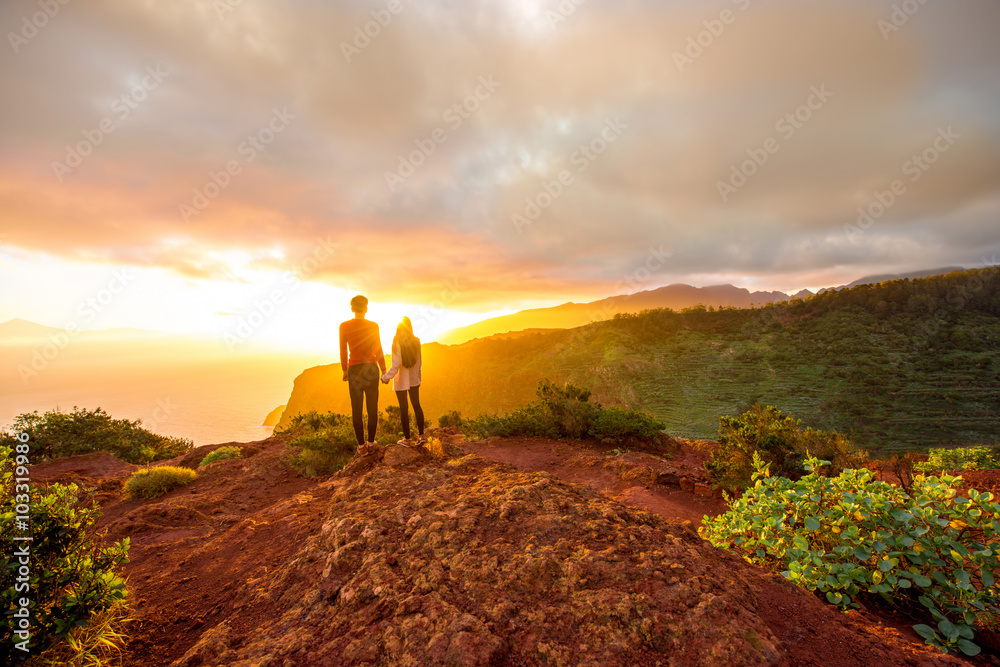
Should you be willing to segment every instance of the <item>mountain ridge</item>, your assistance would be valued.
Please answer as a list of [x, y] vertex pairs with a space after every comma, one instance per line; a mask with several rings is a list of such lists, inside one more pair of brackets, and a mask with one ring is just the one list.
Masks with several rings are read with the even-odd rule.
[[[497, 334], [534, 329], [572, 328], [594, 322], [608, 320], [621, 313], [633, 313], [661, 308], [676, 310], [701, 306], [717, 308], [746, 308], [811, 297], [815, 293], [805, 288], [793, 294], [778, 291], [752, 291], [746, 288], [725, 284], [696, 287], [682, 283], [674, 284], [634, 293], [607, 297], [595, 301], [582, 303], [568, 302], [556, 306], [523, 310], [507, 315], [491, 318], [446, 332], [437, 338], [439, 343], [452, 345]], [[861, 285], [880, 283], [895, 280], [921, 278], [961, 271], [962, 267], [951, 266], [896, 274], [869, 275], [842, 286], [822, 288], [817, 293], [847, 289]]]
[[445, 344], [460, 344], [476, 338], [528, 329], [572, 328], [593, 322], [611, 319], [615, 314], [662, 308], [681, 309], [700, 305], [716, 307], [732, 307], [743, 308], [788, 300], [794, 297], [779, 291], [754, 291], [728, 284], [697, 287], [681, 283], [670, 285], [634, 293], [607, 297], [596, 301], [580, 303], [570, 302], [551, 307], [528, 309], [511, 314], [489, 319], [463, 327], [454, 329], [438, 337], [438, 342]]

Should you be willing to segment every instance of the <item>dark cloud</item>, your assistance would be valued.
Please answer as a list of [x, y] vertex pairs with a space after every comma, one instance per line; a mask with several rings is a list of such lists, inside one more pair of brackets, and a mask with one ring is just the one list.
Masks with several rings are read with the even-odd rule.
[[[67, 5], [35, 36], [0, 58], [0, 73], [11, 94], [0, 109], [0, 201], [7, 244], [77, 259], [162, 266], [189, 277], [227, 277], [212, 251], [245, 249], [262, 265], [289, 270], [323, 238], [334, 237], [351, 251], [315, 272], [313, 279], [382, 289], [401, 300], [418, 300], [450, 277], [463, 277], [462, 304], [599, 296], [631, 271], [651, 246], [674, 252], [661, 282], [748, 278], [778, 288], [938, 264], [975, 264], [979, 250], [993, 247], [1000, 204], [1000, 46], [992, 34], [1000, 9], [992, 0], [927, 3], [900, 30], [884, 35], [878, 24], [891, 16], [893, 2], [809, 1], [616, 3], [591, 0], [551, 27], [544, 14], [559, 3], [410, 2], [359, 51], [343, 52], [386, 2], [242, 2], [223, 14], [208, 0], [142, 3], [104, 0]], [[860, 237], [844, 230], [894, 179], [909, 179], [907, 163], [933, 146], [938, 129], [950, 127], [961, 136]], [[718, 186], [771, 139], [779, 149], [723, 202]], [[726, 9], [734, 20], [680, 68], [676, 56]], [[546, 192], [564, 169], [572, 180], [527, 227], [512, 220]], [[0, 25], [15, 33], [38, 4], [19, 0], [0, 7]], [[239, 168], [204, 209], [186, 217], [182, 210], [221, 178], [230, 162]], [[52, 167], [84, 141], [92, 153], [60, 181]], [[597, 145], [608, 121], [624, 127], [593, 159], [581, 159], [581, 147]], [[391, 188], [385, 173], [400, 171], [401, 161], [422, 163]], [[139, 91], [151, 67], [166, 73], [161, 82]], [[276, 109], [289, 119], [280, 132], [267, 133]], [[271, 141], [251, 151], [253, 137]], [[831, 94], [816, 104], [818, 88]], [[103, 121], [114, 130], [96, 135]]]

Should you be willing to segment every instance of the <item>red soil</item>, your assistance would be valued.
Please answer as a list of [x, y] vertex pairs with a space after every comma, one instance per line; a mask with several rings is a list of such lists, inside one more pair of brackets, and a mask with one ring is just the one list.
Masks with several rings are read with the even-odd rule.
[[[284, 465], [285, 445], [275, 438], [254, 443], [236, 443], [248, 448], [249, 458], [214, 463], [194, 483], [154, 500], [122, 500], [119, 488], [136, 467], [100, 453], [35, 465], [31, 475], [39, 482], [77, 482], [96, 490], [104, 514], [100, 522], [108, 540], [130, 539], [132, 544], [126, 570], [136, 609], [123, 664], [139, 666], [171, 665], [192, 648], [207, 630], [222, 626], [225, 619], [232, 628], [234, 646], [247, 641], [282, 609], [279, 602], [245, 594], [293, 564], [306, 541], [320, 533], [328, 508], [344, 482], [344, 477], [306, 479]], [[441, 438], [477, 455], [512, 465], [522, 472], [545, 471], [564, 481], [584, 485], [622, 503], [670, 519], [699, 524], [702, 517], [725, 511], [725, 503], [698, 487], [701, 497], [680, 488], [704, 480], [704, 452], [685, 444], [674, 448], [671, 459], [635, 452], [614, 455], [607, 446], [532, 438], [462, 442], [460, 436], [440, 431]], [[780, 643], [783, 665], [863, 666], [878, 665], [962, 665], [971, 663], [926, 647], [905, 622], [892, 622], [861, 610], [843, 614], [777, 575], [747, 566], [757, 597], [757, 613]], [[163, 464], [194, 464], [218, 444]], [[183, 665], [227, 663], [202, 661], [191, 657]], [[992, 658], [981, 656], [970, 664], [994, 664]], [[310, 663], [297, 660], [285, 660], [284, 665]]]

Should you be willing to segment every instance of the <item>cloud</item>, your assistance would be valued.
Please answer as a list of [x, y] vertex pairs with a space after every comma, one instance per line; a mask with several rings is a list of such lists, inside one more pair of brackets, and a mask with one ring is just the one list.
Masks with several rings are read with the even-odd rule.
[[[1000, 8], [985, 0], [927, 5], [886, 39], [877, 24], [891, 15], [891, 2], [589, 2], [550, 26], [558, 2], [403, 2], [387, 21], [384, 2], [236, 2], [224, 14], [209, 0], [141, 3], [103, 0], [68, 5], [16, 53], [0, 59], [0, 72], [14, 93], [0, 110], [0, 199], [6, 243], [71, 259], [159, 266], [188, 277], [226, 277], [225, 264], [212, 256], [228, 248], [246, 251], [263, 266], [291, 271], [321, 238], [335, 237], [348, 251], [309, 279], [381, 291], [397, 300], [420, 300], [453, 275], [463, 278], [462, 306], [601, 296], [652, 247], [667, 246], [674, 254], [662, 282], [742, 276], [773, 286], [835, 274], [843, 282], [887, 267], [920, 268], [926, 263], [973, 263], [994, 229], [1000, 176], [1000, 78], [994, 72], [1000, 49], [987, 27], [1000, 20]], [[851, 242], [843, 228], [896, 179], [906, 179], [906, 190], [864, 236]], [[939, 129], [951, 127], [962, 137], [913, 182], [906, 164], [933, 146]], [[724, 201], [718, 188], [770, 140], [779, 147]], [[120, 100], [137, 90], [150, 66], [169, 73], [122, 117]], [[0, 24], [16, 27], [38, 7], [30, 1], [0, 7]], [[251, 159], [241, 148], [266, 135], [276, 109], [292, 117]], [[593, 158], [579, 159], [615, 118], [626, 127]], [[60, 181], [52, 166], [89, 141], [91, 152]], [[514, 222], [543, 192], [552, 199], [527, 227]], [[393, 188], [386, 181], [416, 150], [420, 164]], [[219, 192], [193, 214], [183, 213], [215, 183]], [[701, 54], [678, 66], [691, 40], [702, 40]], [[551, 185], [564, 170], [573, 180], [552, 198]], [[105, 120], [115, 127], [97, 143], [89, 139]], [[817, 87], [832, 93], [809, 109]], [[724, 10], [734, 19], [714, 36]], [[498, 84], [482, 95], [483, 76]]]

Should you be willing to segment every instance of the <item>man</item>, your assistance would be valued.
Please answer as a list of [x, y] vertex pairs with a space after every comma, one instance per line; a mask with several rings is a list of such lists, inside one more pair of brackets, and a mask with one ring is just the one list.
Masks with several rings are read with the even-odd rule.
[[[340, 360], [343, 372], [343, 380], [348, 382], [352, 411], [352, 421], [358, 444], [358, 453], [364, 455], [376, 450], [375, 437], [377, 424], [379, 380], [386, 367], [377, 324], [365, 319], [369, 299], [357, 294], [350, 302], [354, 318], [341, 324], [339, 330]], [[367, 402], [367, 440], [365, 440], [362, 413], [363, 402]]]

